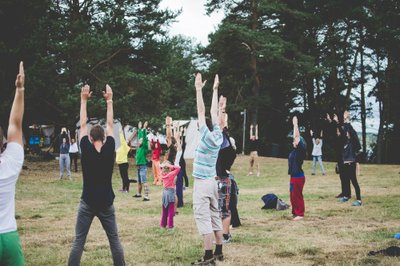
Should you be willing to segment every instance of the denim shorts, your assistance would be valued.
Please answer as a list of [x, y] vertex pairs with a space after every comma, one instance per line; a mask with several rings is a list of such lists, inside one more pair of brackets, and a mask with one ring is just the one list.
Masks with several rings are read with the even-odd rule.
[[145, 165], [137, 165], [138, 181], [138, 183], [143, 184], [143, 183], [147, 183], [147, 166]]

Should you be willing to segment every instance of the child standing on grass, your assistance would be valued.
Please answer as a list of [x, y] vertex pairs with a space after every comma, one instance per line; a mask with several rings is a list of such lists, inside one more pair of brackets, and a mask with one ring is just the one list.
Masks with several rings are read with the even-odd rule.
[[170, 229], [174, 228], [173, 218], [175, 214], [175, 188], [176, 178], [180, 170], [180, 166], [175, 165], [171, 165], [170, 161], [166, 161], [161, 164], [162, 171], [161, 176], [163, 183], [164, 189], [162, 195], [162, 215], [160, 225], [160, 227], [164, 228], [166, 227]]

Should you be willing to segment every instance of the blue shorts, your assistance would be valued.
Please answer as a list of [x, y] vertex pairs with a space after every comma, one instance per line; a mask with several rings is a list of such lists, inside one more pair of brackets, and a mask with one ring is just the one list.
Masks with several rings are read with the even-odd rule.
[[143, 184], [143, 183], [147, 183], [147, 166], [145, 165], [137, 165], [138, 181], [138, 183]]

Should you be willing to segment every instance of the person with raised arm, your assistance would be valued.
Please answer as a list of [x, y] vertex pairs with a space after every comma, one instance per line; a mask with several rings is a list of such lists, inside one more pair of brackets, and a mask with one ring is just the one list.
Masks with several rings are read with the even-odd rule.
[[131, 134], [127, 140], [125, 139], [124, 128], [121, 128], [119, 132], [120, 143], [120, 147], [116, 150], [116, 162], [119, 168], [120, 176], [121, 176], [123, 185], [121, 190], [119, 190], [120, 192], [127, 193], [129, 192], [130, 184], [132, 182], [137, 181], [135, 180], [130, 180], [128, 174], [129, 165], [128, 160], [128, 154], [131, 149], [131, 147], [127, 144], [130, 143], [134, 136], [134, 133]]
[[226, 104], [226, 98], [221, 95], [219, 103], [223, 117], [220, 126], [222, 130], [223, 137], [223, 141], [219, 152], [216, 166], [216, 170], [218, 178], [219, 205], [221, 210], [221, 214], [223, 227], [223, 238], [224, 244], [230, 243], [232, 239], [230, 232], [231, 216], [231, 208], [230, 204], [231, 200], [231, 189], [232, 181], [234, 178], [230, 171], [236, 157], [236, 153], [232, 146], [228, 132], [228, 116], [225, 110]]
[[60, 152], [59, 161], [60, 173], [59, 180], [63, 179], [64, 170], [64, 166], [65, 166], [67, 173], [68, 178], [71, 179], [70, 164], [70, 158], [69, 154], [70, 144], [70, 139], [71, 141], [69, 130], [67, 130], [64, 126], [61, 130], [60, 134], [62, 142], [61, 143], [59, 148]]
[[313, 158], [313, 166], [312, 175], [315, 175], [316, 171], [316, 161], [318, 161], [322, 175], [325, 175], [325, 171], [322, 162], [322, 149], [323, 141], [322, 139], [323, 135], [323, 131], [321, 130], [320, 136], [315, 137], [314, 134], [315, 133], [311, 130], [310, 129], [310, 134], [312, 138], [313, 144], [312, 156]]
[[9, 124], [7, 132], [7, 146], [3, 151], [3, 133], [0, 126], [0, 252], [0, 265], [7, 265], [24, 266], [24, 259], [23, 255], [15, 217], [15, 191], [16, 183], [22, 168], [24, 159], [24, 155], [22, 125], [24, 110], [24, 93], [25, 89], [24, 85], [25, 81], [23, 62], [20, 62], [19, 68], [19, 72], [16, 78], [15, 85], [16, 86], [15, 95], [10, 114], [9, 120]]
[[137, 181], [138, 189], [137, 193], [132, 197], [138, 198], [142, 197], [141, 193], [144, 188], [144, 196], [143, 201], [150, 201], [149, 194], [149, 190], [147, 182], [147, 159], [146, 159], [148, 151], [147, 127], [148, 124], [147, 121], [143, 125], [143, 129], [141, 121], [138, 124], [138, 142], [139, 146], [136, 152], [136, 161], [137, 169], [138, 183]]
[[[258, 135], [258, 125], [257, 123], [254, 127], [252, 123], [250, 126], [250, 166], [248, 175], [252, 175], [253, 173], [253, 167], [255, 163], [257, 170], [257, 176], [260, 176], [259, 164], [258, 159], [259, 142]], [[252, 131], [254, 130], [255, 132]]]
[[69, 152], [70, 159], [71, 165], [70, 163], [71, 167], [73, 162], [74, 164], [74, 171], [76, 172], [78, 171], [78, 167], [77, 163], [79, 152], [77, 141], [77, 128], [75, 131], [75, 137], [71, 139], [71, 142]]
[[303, 189], [305, 182], [305, 177], [302, 165], [306, 155], [306, 144], [304, 140], [300, 135], [298, 124], [298, 120], [295, 115], [292, 120], [293, 126], [293, 149], [289, 155], [288, 160], [288, 173], [290, 176], [290, 198], [292, 209], [293, 220], [296, 221], [303, 219], [305, 210], [303, 194]]
[[[216, 178], [216, 163], [218, 155], [223, 139], [222, 132], [219, 126], [221, 118], [223, 120], [222, 109], [218, 110], [218, 93], [219, 79], [217, 74], [214, 80], [212, 100], [210, 114], [211, 112], [211, 120], [205, 116], [205, 108], [202, 90], [207, 81], [203, 82], [201, 74], [197, 73], [195, 80], [197, 110], [198, 116], [198, 124], [200, 136], [200, 141], [196, 149], [193, 164], [193, 174], [194, 178], [193, 195], [193, 207], [195, 220], [199, 233], [203, 236], [204, 252], [204, 256], [199, 260], [192, 262], [192, 265], [214, 265], [216, 260], [223, 261], [224, 257], [222, 251], [223, 240], [222, 231], [222, 223], [221, 216], [218, 204], [218, 186]], [[213, 247], [213, 234], [216, 239], [216, 248], [213, 255], [212, 245]]]
[[68, 265], [71, 266], [79, 265], [87, 235], [94, 217], [97, 216], [101, 223], [108, 237], [114, 265], [125, 265], [124, 252], [119, 239], [113, 202], [115, 197], [112, 187], [112, 175], [114, 166], [115, 144], [113, 129], [113, 93], [110, 86], [106, 84], [106, 91], [102, 93], [107, 106], [106, 123], [106, 132], [99, 124], [92, 126], [88, 137], [87, 116], [87, 102], [92, 93], [89, 86], [85, 85], [81, 91], [80, 124], [81, 131], [80, 138], [81, 157], [83, 180], [83, 190], [77, 216], [77, 220], [75, 230], [75, 239], [69, 256]]

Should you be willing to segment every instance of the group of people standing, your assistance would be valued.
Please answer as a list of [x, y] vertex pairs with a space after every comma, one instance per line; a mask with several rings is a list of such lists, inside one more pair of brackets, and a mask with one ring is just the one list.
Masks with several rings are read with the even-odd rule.
[[[214, 80], [210, 113], [211, 118], [206, 117], [202, 90], [206, 83], [199, 72], [195, 77], [196, 100], [200, 141], [196, 149], [193, 165], [193, 206], [194, 218], [199, 232], [203, 238], [204, 255], [191, 265], [215, 265], [215, 261], [224, 261], [223, 244], [232, 241], [229, 230], [237, 199], [232, 199], [232, 190], [238, 190], [231, 168], [236, 158], [236, 154], [229, 136], [226, 109], [227, 99], [222, 96], [218, 99], [219, 78], [217, 74]], [[96, 124], [88, 131], [87, 120], [87, 103], [92, 94], [89, 86], [85, 85], [81, 91], [80, 120], [80, 132], [79, 139], [83, 180], [83, 187], [77, 215], [74, 240], [67, 265], [79, 265], [87, 235], [94, 217], [98, 217], [109, 240], [114, 265], [125, 265], [124, 253], [118, 234], [113, 202], [115, 197], [112, 187], [112, 179], [115, 157], [115, 147], [113, 117], [113, 91], [107, 84], [103, 95], [106, 105], [106, 129]], [[16, 92], [11, 111], [7, 135], [8, 139], [7, 148], [3, 147], [3, 134], [0, 129], [0, 203], [0, 265], [25, 265], [15, 219], [15, 187], [24, 159], [22, 132], [22, 120], [24, 109], [24, 69], [21, 61], [16, 81]], [[182, 164], [182, 130], [177, 126], [173, 132], [173, 119], [167, 116], [166, 121], [168, 150], [165, 161], [160, 164], [160, 143], [156, 140], [150, 141], [153, 148], [152, 158], [155, 178], [153, 184], [163, 183], [161, 227], [174, 228], [173, 217], [176, 213], [175, 204], [182, 207], [181, 189], [185, 175]], [[356, 178], [355, 155], [360, 148], [358, 137], [349, 122], [349, 113], [345, 111], [343, 124], [336, 115], [329, 119], [336, 132], [338, 162], [342, 187], [340, 202], [346, 202], [351, 198], [350, 180], [355, 188], [357, 200], [352, 205], [361, 206], [360, 189]], [[292, 207], [293, 220], [301, 220], [304, 216], [304, 200], [302, 192], [305, 182], [305, 177], [302, 165], [306, 155], [306, 144], [299, 131], [297, 117], [293, 117], [293, 149], [288, 158], [290, 181], [290, 196]], [[136, 152], [136, 159], [138, 178], [138, 190], [134, 197], [141, 198], [144, 191], [143, 201], [150, 201], [147, 180], [147, 166], [148, 140], [146, 135], [147, 121], [143, 125], [139, 122], [138, 133], [139, 146]], [[120, 132], [121, 145], [117, 151], [116, 159], [123, 181], [122, 193], [129, 191], [128, 162], [127, 156], [130, 148], [124, 135]], [[68, 138], [63, 136], [60, 151], [63, 163], [68, 161], [65, 154], [70, 151]], [[256, 124], [253, 140], [258, 140], [258, 128]], [[253, 160], [257, 157], [258, 153], [253, 153]], [[213, 237], [216, 245], [213, 251]], [[62, 136], [68, 133], [62, 130]]]

